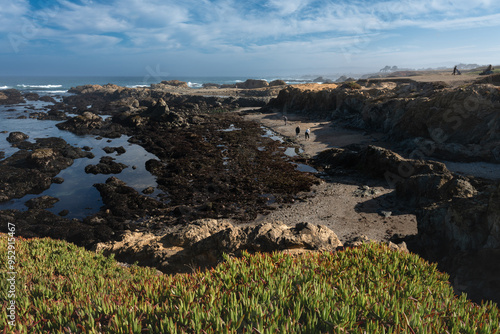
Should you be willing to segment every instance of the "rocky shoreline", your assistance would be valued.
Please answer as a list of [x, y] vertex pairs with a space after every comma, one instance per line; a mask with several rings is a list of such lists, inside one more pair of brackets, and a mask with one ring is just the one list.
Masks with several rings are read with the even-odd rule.
[[[342, 242], [335, 233], [335, 227], [319, 227], [305, 217], [295, 223], [272, 220], [270, 212], [279, 212], [318, 195], [315, 189], [322, 184], [333, 184], [348, 176], [363, 180], [380, 180], [389, 184], [380, 188], [393, 207], [405, 208], [404, 212], [380, 206], [380, 201], [372, 208], [384, 229], [377, 241], [406, 242], [410, 249], [433, 261], [438, 261], [442, 269], [450, 272], [456, 291], [467, 291], [471, 298], [500, 301], [497, 268], [488, 264], [500, 260], [500, 188], [497, 181], [458, 175], [449, 171], [444, 164], [425, 159], [435, 156], [461, 161], [479, 161], [500, 162], [500, 119], [497, 114], [500, 107], [500, 94], [495, 76], [490, 81], [455, 87], [442, 83], [419, 82], [407, 79], [363, 80], [341, 84], [284, 86], [250, 82], [240, 87], [211, 87], [195, 90], [183, 87], [182, 83], [165, 82], [148, 88], [125, 88], [112, 85], [75, 87], [69, 96], [32, 116], [41, 119], [59, 119], [58, 128], [75, 134], [115, 138], [125, 135], [158, 158], [144, 161], [146, 168], [157, 180], [159, 196], [148, 196], [154, 189], [138, 192], [119, 179], [121, 170], [134, 167], [114, 162], [111, 156], [101, 158], [98, 164], [85, 167], [87, 173], [112, 174], [105, 183], [94, 184], [102, 197], [103, 205], [100, 211], [83, 219], [69, 219], [46, 210], [57, 198], [40, 197], [30, 202], [28, 210], [0, 210], [1, 221], [16, 222], [19, 235], [26, 237], [46, 237], [61, 238], [85, 247], [116, 254], [118, 259], [155, 266], [165, 272], [186, 271], [187, 267], [211, 266], [220, 259], [223, 251], [235, 255], [244, 250], [260, 251], [281, 250], [335, 250], [338, 246], [354, 244], [362, 235], [344, 234]], [[90, 158], [89, 148], [71, 146], [59, 138], [36, 139], [36, 143], [28, 142], [23, 134], [12, 129], [8, 140], [20, 150], [0, 162], [0, 203], [22, 197], [26, 194], [40, 194], [53, 183], [64, 182], [56, 175], [78, 159]], [[268, 138], [260, 124], [242, 117], [250, 112], [241, 108], [259, 109], [265, 113], [278, 112], [332, 122], [369, 132], [381, 132], [386, 142], [394, 143], [396, 152], [367, 143], [326, 150], [314, 157], [307, 152], [287, 157], [283, 143]], [[49, 99], [24, 95], [14, 90], [2, 91], [0, 103], [16, 105], [30, 99]], [[409, 228], [402, 234], [389, 227], [402, 221], [390, 217], [412, 214], [418, 235]], [[321, 173], [315, 175], [298, 171], [291, 162], [313, 164]], [[378, 196], [360, 182], [360, 195], [369, 194], [367, 202]], [[284, 139], [288, 146], [300, 147], [301, 141], [293, 137]], [[374, 203], [357, 204], [355, 211], [362, 211]], [[106, 154], [119, 153], [122, 149], [109, 147]]]

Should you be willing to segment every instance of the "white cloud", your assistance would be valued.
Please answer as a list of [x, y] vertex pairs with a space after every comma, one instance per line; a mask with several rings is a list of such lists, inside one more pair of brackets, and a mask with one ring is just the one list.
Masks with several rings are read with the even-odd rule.
[[289, 15], [298, 11], [309, 4], [311, 2], [308, 0], [270, 0], [268, 4], [269, 7], [276, 9], [279, 13], [281, 15]]
[[12, 33], [19, 32], [23, 25], [22, 20], [24, 15], [26, 15], [29, 11], [29, 4], [27, 0], [19, 0], [15, 1], [9, 0], [0, 0], [0, 32], [8, 32]]

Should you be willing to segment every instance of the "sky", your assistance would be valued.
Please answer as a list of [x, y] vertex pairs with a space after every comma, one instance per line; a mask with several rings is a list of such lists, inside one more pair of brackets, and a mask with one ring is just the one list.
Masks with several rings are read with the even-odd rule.
[[452, 67], [458, 63], [500, 64], [500, 0], [421, 0], [417, 1], [319, 0], [181, 0], [108, 0], [104, 1], [96, 0], [0, 0], [0, 75], [71, 75], [176, 76], [287, 76], [313, 74], [361, 73], [376, 72], [387, 65], [405, 68]]

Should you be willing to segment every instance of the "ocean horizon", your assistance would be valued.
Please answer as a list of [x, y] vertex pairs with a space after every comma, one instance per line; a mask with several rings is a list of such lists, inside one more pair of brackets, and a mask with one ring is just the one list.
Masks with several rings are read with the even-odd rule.
[[4, 76], [0, 76], [0, 90], [9, 89], [16, 89], [20, 91], [37, 93], [42, 94], [63, 94], [73, 87], [90, 84], [104, 85], [108, 83], [130, 88], [145, 87], [167, 80], [178, 80], [186, 82], [190, 88], [201, 88], [205, 83], [228, 84], [243, 82], [248, 79], [261, 79], [269, 82], [279, 79], [283, 80], [289, 84], [294, 84], [310, 82], [312, 80], [301, 77], [257, 77], [235, 76], [209, 76], [203, 77], [181, 76], [158, 77], [146, 76]]

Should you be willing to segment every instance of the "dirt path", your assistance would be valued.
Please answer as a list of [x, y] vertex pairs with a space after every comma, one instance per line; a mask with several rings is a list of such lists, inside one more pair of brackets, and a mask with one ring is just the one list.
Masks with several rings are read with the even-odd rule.
[[[399, 206], [392, 189], [387, 188], [384, 181], [367, 179], [359, 176], [344, 176], [337, 178], [323, 178], [321, 184], [314, 186], [310, 193], [305, 194], [294, 204], [281, 206], [267, 215], [259, 217], [252, 223], [257, 223], [269, 221], [280, 221], [292, 225], [301, 222], [326, 225], [336, 233], [343, 243], [357, 236], [365, 235], [370, 239], [380, 241], [388, 240], [393, 234], [408, 235], [417, 233], [417, 224], [415, 216], [407, 211], [404, 207]], [[296, 141], [304, 148], [304, 153], [312, 157], [317, 153], [331, 147], [348, 145], [354, 143], [365, 143], [384, 144], [380, 141], [381, 135], [365, 134], [359, 131], [350, 130], [335, 126], [332, 127], [330, 122], [313, 121], [294, 115], [288, 115], [287, 125], [285, 125], [282, 114], [278, 113], [268, 114], [253, 113], [244, 117], [249, 120], [254, 120], [284, 136], [295, 137], [295, 129], [298, 125], [302, 131]], [[311, 136], [310, 140], [305, 140], [304, 133], [307, 128], [311, 128]]]

